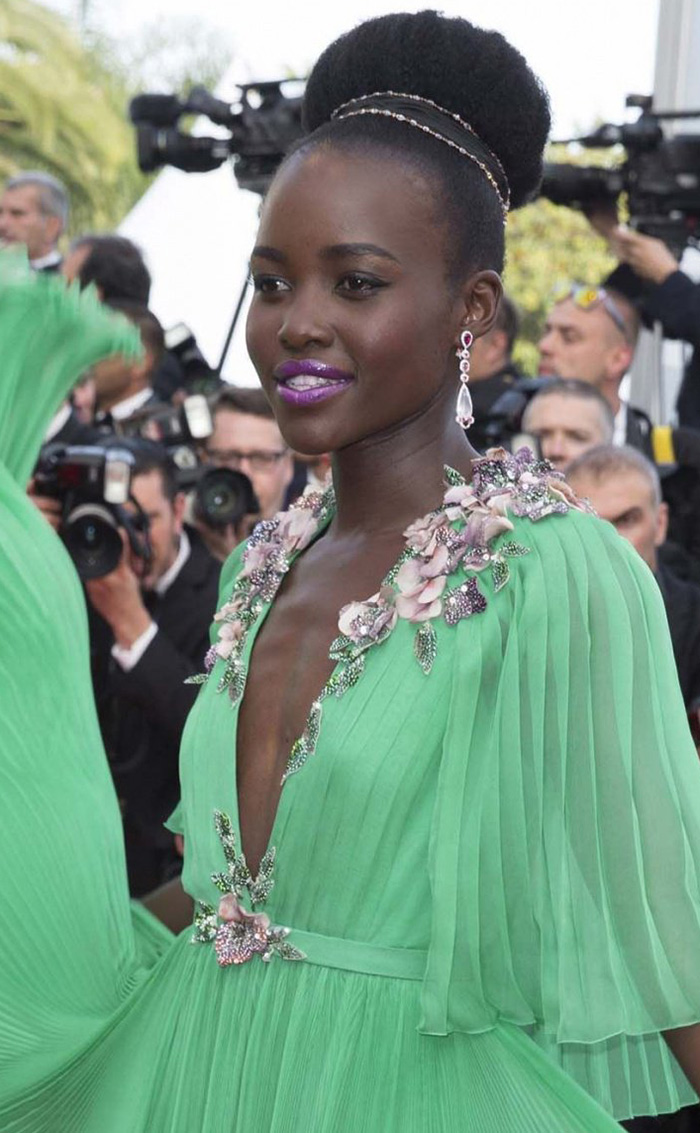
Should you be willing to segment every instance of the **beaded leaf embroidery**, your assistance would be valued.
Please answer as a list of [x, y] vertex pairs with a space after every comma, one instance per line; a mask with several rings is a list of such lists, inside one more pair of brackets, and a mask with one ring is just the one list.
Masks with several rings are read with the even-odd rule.
[[[213, 943], [219, 966], [245, 963], [258, 953], [266, 963], [275, 956], [289, 960], [302, 960], [306, 956], [286, 940], [290, 930], [284, 927], [272, 925], [266, 913], [255, 912], [257, 906], [265, 903], [274, 885], [275, 848], [268, 849], [261, 862], [257, 876], [254, 880], [242, 855], [237, 853], [235, 832], [230, 817], [217, 809], [214, 813], [214, 821], [227, 865], [226, 871], [213, 873], [210, 878], [222, 894], [218, 909], [206, 902], [197, 902], [192, 943]], [[252, 911], [246, 911], [240, 903], [244, 890], [248, 893]]]
[[[445, 467], [447, 489], [441, 506], [415, 522], [405, 531], [406, 546], [376, 593], [362, 602], [351, 602], [339, 612], [339, 633], [328, 653], [337, 666], [311, 708], [304, 731], [292, 747], [282, 781], [299, 770], [314, 753], [320, 732], [324, 700], [330, 696], [341, 697], [362, 677], [368, 649], [387, 640], [400, 618], [415, 624], [414, 654], [424, 674], [430, 674], [437, 656], [437, 637], [433, 622], [441, 618], [449, 627], [486, 610], [488, 601], [478, 580], [480, 573], [489, 571], [495, 595], [507, 585], [511, 576], [509, 561], [529, 554], [529, 547], [510, 539], [497, 542], [514, 529], [508, 513], [535, 521], [573, 509], [590, 510], [572, 491], [549, 462], [536, 459], [527, 447], [514, 454], [496, 448], [473, 462], [472, 481], [469, 485], [455, 469]], [[295, 556], [309, 544], [334, 511], [335, 501], [332, 487], [323, 493], [307, 492], [289, 510], [257, 525], [244, 552], [242, 567], [231, 596], [214, 617], [220, 625], [217, 639], [205, 658], [206, 672], [190, 680], [199, 684], [207, 680], [220, 660], [225, 664], [216, 688], [227, 693], [235, 705], [244, 693], [246, 672], [242, 657], [249, 632], [276, 593]], [[459, 570], [468, 577], [449, 589], [447, 580]]]

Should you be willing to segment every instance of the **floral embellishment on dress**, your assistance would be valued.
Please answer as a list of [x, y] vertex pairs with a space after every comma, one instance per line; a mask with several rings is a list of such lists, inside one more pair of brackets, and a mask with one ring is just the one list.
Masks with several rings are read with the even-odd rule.
[[332, 514], [334, 506], [334, 494], [332, 488], [324, 492], [306, 492], [289, 510], [258, 524], [249, 538], [243, 557], [243, 565], [234, 585], [232, 596], [213, 617], [219, 623], [218, 638], [205, 655], [205, 672], [188, 679], [187, 683], [200, 684], [206, 682], [218, 661], [222, 660], [226, 663], [217, 685], [218, 692], [227, 691], [234, 705], [242, 698], [246, 673], [242, 658], [248, 634], [268, 603], [274, 598], [294, 556], [305, 548]]
[[[274, 956], [290, 960], [300, 960], [305, 958], [304, 954], [286, 941], [290, 929], [279, 926], [273, 926], [267, 914], [255, 911], [255, 906], [265, 903], [274, 885], [273, 873], [275, 858], [275, 848], [269, 849], [262, 859], [257, 877], [253, 879], [242, 854], [237, 854], [235, 833], [229, 816], [217, 810], [214, 814], [215, 827], [221, 843], [227, 864], [226, 871], [212, 874], [212, 880], [222, 894], [218, 909], [206, 902], [198, 902], [194, 919], [195, 931], [192, 938], [193, 943], [214, 943], [217, 960], [220, 966], [245, 963], [258, 953], [266, 963]], [[247, 891], [253, 911], [247, 911], [241, 904], [243, 890]]]
[[[342, 696], [357, 683], [364, 671], [367, 651], [387, 639], [401, 620], [415, 625], [414, 654], [424, 674], [430, 674], [438, 654], [436, 622], [441, 619], [448, 627], [486, 611], [489, 602], [478, 579], [488, 572], [495, 595], [511, 580], [511, 561], [529, 554], [530, 548], [506, 536], [514, 529], [510, 515], [535, 521], [573, 509], [589, 511], [588, 504], [579, 500], [548, 461], [537, 460], [527, 447], [513, 454], [495, 448], [473, 462], [471, 484], [453, 469], [445, 467], [446, 491], [441, 506], [410, 525], [405, 532], [406, 546], [376, 593], [366, 600], [349, 602], [339, 613], [338, 634], [328, 653], [337, 666], [311, 707], [304, 731], [292, 747], [282, 781], [299, 770], [314, 753], [320, 733], [324, 699]], [[243, 555], [243, 565], [231, 596], [214, 617], [219, 624], [218, 638], [205, 658], [206, 673], [190, 680], [203, 683], [221, 660], [225, 664], [216, 688], [227, 691], [234, 705], [242, 697], [246, 675], [242, 657], [248, 633], [278, 589], [296, 554], [306, 548], [333, 513], [335, 502], [332, 487], [323, 493], [306, 493], [288, 511], [257, 525]], [[448, 580], [459, 570], [467, 577], [451, 587]]]

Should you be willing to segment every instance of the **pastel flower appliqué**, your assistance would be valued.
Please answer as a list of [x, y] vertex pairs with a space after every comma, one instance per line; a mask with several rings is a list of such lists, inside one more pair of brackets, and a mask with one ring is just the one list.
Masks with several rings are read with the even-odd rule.
[[[401, 620], [415, 625], [414, 654], [425, 674], [430, 673], [437, 657], [437, 636], [434, 623], [441, 619], [448, 627], [486, 611], [489, 601], [480, 580], [489, 573], [495, 595], [511, 580], [511, 561], [529, 554], [529, 548], [507, 536], [515, 529], [511, 517], [525, 517], [535, 521], [573, 509], [588, 510], [548, 462], [537, 459], [524, 447], [513, 455], [498, 448], [473, 461], [471, 484], [451, 468], [445, 467], [446, 491], [440, 507], [415, 521], [405, 530], [405, 549], [377, 592], [364, 601], [351, 601], [339, 612], [338, 635], [330, 647], [330, 658], [337, 663], [333, 673], [312, 705], [304, 731], [292, 747], [283, 780], [300, 769], [315, 750], [320, 731], [325, 699], [342, 696], [361, 679], [369, 648], [384, 643]], [[287, 511], [257, 525], [248, 543], [232, 595], [217, 613], [218, 638], [205, 657], [206, 672], [190, 681], [203, 683], [215, 669], [220, 673], [217, 690], [227, 690], [233, 705], [241, 699], [245, 685], [244, 647], [250, 630], [275, 595], [295, 555], [308, 546], [333, 513], [335, 502], [332, 487], [322, 493], [308, 492]], [[450, 587], [450, 580], [458, 571], [467, 576]]]
[[[305, 955], [286, 941], [290, 929], [272, 925], [268, 914], [255, 911], [256, 905], [265, 903], [274, 884], [273, 874], [275, 858], [275, 849], [268, 850], [261, 862], [257, 878], [253, 879], [242, 854], [237, 854], [235, 833], [229, 815], [217, 810], [214, 814], [214, 822], [228, 868], [223, 872], [212, 874], [212, 881], [223, 895], [217, 908], [206, 902], [198, 902], [194, 919], [195, 931], [192, 938], [192, 943], [213, 943], [218, 963], [222, 967], [245, 963], [258, 954], [267, 963], [275, 956], [288, 960], [303, 960]], [[243, 890], [247, 892], [253, 911], [247, 911], [241, 904]]]

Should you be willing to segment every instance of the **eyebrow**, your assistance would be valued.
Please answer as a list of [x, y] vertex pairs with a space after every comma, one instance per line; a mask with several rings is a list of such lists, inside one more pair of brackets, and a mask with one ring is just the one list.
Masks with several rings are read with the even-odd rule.
[[370, 243], [341, 243], [324, 248], [320, 256], [324, 259], [334, 259], [348, 256], [352, 257], [373, 256], [388, 259], [395, 263], [399, 262], [396, 257], [387, 250], [377, 245]]
[[270, 246], [264, 246], [258, 245], [253, 248], [251, 255], [251, 259], [256, 258], [260, 258], [270, 260], [277, 263], [285, 263], [286, 257], [281, 251]]
[[[322, 260], [329, 260], [347, 257], [355, 257], [372, 256], [387, 259], [398, 264], [398, 259], [386, 249], [371, 243], [341, 243], [324, 248], [320, 253]], [[258, 245], [252, 250], [251, 259], [256, 258], [266, 259], [276, 263], [285, 263], [287, 258], [283, 252], [273, 247]]]
[[624, 520], [631, 519], [635, 519], [641, 512], [641, 507], [637, 505], [634, 505], [615, 516], [610, 520], [613, 524], [617, 524]]

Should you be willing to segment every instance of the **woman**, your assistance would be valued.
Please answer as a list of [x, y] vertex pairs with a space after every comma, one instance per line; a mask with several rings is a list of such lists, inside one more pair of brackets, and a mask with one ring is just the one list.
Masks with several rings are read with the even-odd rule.
[[[334, 489], [262, 525], [226, 566], [204, 684], [186, 730], [182, 753], [183, 805], [171, 824], [186, 840], [184, 888], [197, 902], [195, 920], [149, 970], [138, 970], [103, 785], [57, 694], [69, 627], [33, 608], [41, 562], [4, 567], [13, 588], [3, 675], [9, 690], [9, 804], [0, 847], [10, 878], [24, 865], [23, 882], [2, 881], [13, 917], [0, 981], [1, 1035], [18, 1055], [5, 1072], [0, 1125], [11, 1130], [313, 1131], [605, 1133], [632, 1113], [674, 1109], [693, 1095], [659, 1034], [663, 1029], [697, 1084], [699, 823], [697, 759], [685, 725], [662, 608], [651, 578], [614, 532], [580, 509], [566, 488], [526, 455], [477, 460], [462, 431], [470, 336], [487, 332], [498, 308], [505, 211], [535, 190], [548, 123], [547, 100], [522, 59], [500, 36], [430, 13], [372, 20], [327, 49], [309, 80], [306, 108], [309, 137], [282, 166], [265, 204], [251, 267], [255, 291], [248, 329], [250, 351], [290, 448], [310, 453], [332, 450]], [[26, 556], [39, 529], [16, 485], [2, 487]], [[102, 825], [85, 816], [80, 773], [92, 775]], [[53, 728], [48, 753], [18, 723], [30, 713], [45, 746], [49, 712]], [[40, 551], [59, 569], [47, 533]]]

